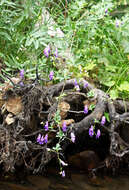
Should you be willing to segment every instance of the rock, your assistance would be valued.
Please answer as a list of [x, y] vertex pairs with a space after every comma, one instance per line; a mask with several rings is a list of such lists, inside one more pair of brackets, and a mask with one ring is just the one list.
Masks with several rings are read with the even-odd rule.
[[68, 164], [73, 167], [77, 169], [82, 170], [88, 171], [90, 169], [97, 167], [97, 166], [99, 163], [99, 159], [95, 152], [93, 151], [85, 151], [81, 152], [69, 157], [68, 160]]

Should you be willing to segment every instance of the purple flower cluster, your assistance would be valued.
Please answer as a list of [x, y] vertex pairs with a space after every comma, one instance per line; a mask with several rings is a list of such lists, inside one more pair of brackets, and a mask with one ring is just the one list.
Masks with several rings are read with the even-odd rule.
[[106, 119], [104, 115], [101, 120], [101, 124], [102, 126], [106, 123]]
[[49, 78], [49, 80], [53, 80], [54, 74], [54, 72], [52, 71], [50, 71]]
[[20, 72], [20, 78], [23, 79], [24, 77], [24, 69], [21, 69]]
[[67, 131], [67, 126], [65, 120], [62, 125], [62, 129], [64, 133], [65, 132]]
[[[51, 50], [49, 44], [44, 50], [44, 55], [48, 58], [50, 54]], [[57, 58], [58, 56], [58, 49], [56, 47], [55, 52], [53, 55]]]
[[84, 113], [87, 114], [88, 114], [88, 106], [86, 104], [84, 108]]
[[49, 44], [44, 50], [44, 55], [48, 58], [51, 50]]
[[45, 143], [46, 145], [48, 141], [48, 134], [47, 134], [44, 136], [43, 137], [40, 133], [37, 138], [37, 143], [39, 143], [41, 145]]
[[[94, 133], [94, 128], [91, 124], [91, 127], [89, 129], [89, 136], [92, 137], [93, 137]], [[101, 134], [100, 129], [97, 130], [96, 139], [98, 139], [99, 138]]]

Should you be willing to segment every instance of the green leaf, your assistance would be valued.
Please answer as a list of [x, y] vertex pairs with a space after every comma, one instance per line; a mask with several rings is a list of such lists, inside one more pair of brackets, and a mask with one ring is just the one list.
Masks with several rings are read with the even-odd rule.
[[109, 93], [112, 100], [113, 98], [113, 100], [117, 98], [118, 98], [118, 90], [116, 89], [112, 89], [114, 90], [110, 90]]
[[125, 91], [129, 92], [129, 82], [127, 81], [125, 81], [117, 88], [121, 91]]
[[106, 86], [111, 87], [115, 85], [115, 81], [110, 81], [102, 83]]
[[95, 106], [95, 104], [91, 104], [89, 107], [89, 110], [92, 110], [90, 111], [94, 110]]
[[64, 131], [59, 130], [61, 131], [57, 132], [56, 137], [61, 138], [65, 136], [63, 132]]
[[25, 45], [26, 47], [31, 45], [33, 43], [34, 39], [35, 38], [28, 38], [26, 41]]
[[94, 91], [92, 90], [87, 93], [87, 97], [92, 98], [90, 97], [94, 97]]
[[109, 113], [107, 112], [105, 112], [104, 115], [105, 116], [107, 121], [110, 122]]
[[33, 41], [35, 48], [36, 49], [38, 49], [39, 45], [39, 41], [38, 40], [34, 40], [36, 41]]
[[85, 68], [87, 72], [88, 71], [93, 70], [96, 65], [97, 64], [92, 63], [88, 63], [90, 64], [87, 64]]

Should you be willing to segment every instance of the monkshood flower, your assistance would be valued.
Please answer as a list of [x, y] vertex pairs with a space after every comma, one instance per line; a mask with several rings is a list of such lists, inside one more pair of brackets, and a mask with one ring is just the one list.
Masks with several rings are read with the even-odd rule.
[[49, 44], [44, 50], [44, 54], [46, 57], [50, 57], [49, 56], [51, 50]]
[[44, 141], [47, 145], [48, 139], [48, 134], [46, 134], [44, 138]]
[[66, 132], [67, 128], [66, 122], [64, 121], [62, 125], [62, 128], [63, 132]]
[[101, 120], [101, 124], [102, 126], [106, 123], [106, 119], [104, 115]]
[[80, 89], [79, 85], [76, 85], [75, 87], [76, 91], [80, 91]]
[[53, 80], [54, 74], [54, 72], [52, 71], [50, 71], [49, 78], [49, 80]]
[[83, 87], [86, 88], [88, 87], [88, 83], [86, 82], [85, 81]]
[[58, 49], [56, 48], [54, 55], [57, 59], [58, 56]]
[[84, 113], [87, 114], [88, 114], [88, 106], [86, 104], [84, 108]]
[[89, 129], [89, 135], [91, 138], [94, 134], [94, 130], [92, 125]]
[[48, 131], [48, 121], [47, 121], [44, 127], [45, 131]]
[[76, 138], [74, 133], [72, 131], [71, 133], [71, 140], [74, 144]]
[[39, 134], [37, 138], [37, 142], [39, 143], [41, 139], [41, 134]]
[[105, 9], [105, 14], [109, 13], [108, 12], [108, 8]]
[[62, 177], [65, 177], [65, 171], [63, 170], [61, 174], [62, 174]]
[[96, 139], [100, 137], [101, 133], [99, 129], [97, 130]]
[[24, 77], [24, 69], [21, 69], [20, 72], [20, 78], [23, 79]]
[[42, 136], [40, 140], [39, 144], [44, 144], [44, 137]]
[[19, 83], [22, 88], [24, 85], [24, 83], [22, 81]]
[[76, 78], [74, 81], [74, 85], [77, 86], [78, 84]]
[[120, 23], [117, 19], [116, 24], [117, 29], [120, 25]]

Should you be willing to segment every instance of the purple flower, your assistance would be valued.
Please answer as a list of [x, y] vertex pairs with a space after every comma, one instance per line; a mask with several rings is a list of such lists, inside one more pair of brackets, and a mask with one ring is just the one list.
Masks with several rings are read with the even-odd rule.
[[108, 8], [105, 9], [105, 14], [109, 13], [108, 12]]
[[117, 29], [118, 28], [120, 24], [120, 23], [117, 19], [116, 24]]
[[49, 75], [49, 79], [52, 80], [53, 80], [54, 74], [54, 72], [52, 70]]
[[22, 88], [24, 85], [24, 84], [21, 80], [20, 85]]
[[40, 140], [39, 144], [44, 144], [44, 137], [42, 136]]
[[54, 55], [57, 59], [58, 56], [58, 49], [56, 48]]
[[65, 171], [63, 170], [61, 174], [62, 174], [62, 177], [65, 177]]
[[44, 141], [47, 145], [48, 139], [48, 134], [46, 134], [44, 138]]
[[76, 85], [75, 87], [76, 91], [80, 91], [80, 89], [79, 85]]
[[39, 143], [41, 139], [41, 134], [39, 134], [37, 138], [37, 142]]
[[51, 50], [49, 44], [44, 50], [44, 54], [46, 57], [50, 57], [49, 56]]
[[72, 131], [71, 133], [71, 140], [74, 144], [76, 138], [74, 133]]
[[104, 115], [101, 120], [101, 124], [102, 126], [106, 123], [106, 119]]
[[85, 88], [89, 87], [88, 86], [88, 83], [86, 81], [83, 86]]
[[92, 125], [89, 129], [89, 135], [91, 138], [94, 134], [94, 130]]
[[100, 137], [101, 133], [99, 129], [97, 130], [96, 139]]
[[74, 85], [77, 86], [78, 84], [76, 78], [74, 81]]
[[84, 113], [87, 114], [88, 112], [88, 106], [86, 104], [84, 108]]
[[44, 127], [46, 132], [47, 130], [48, 132], [48, 121], [47, 121]]
[[21, 69], [20, 72], [20, 78], [23, 79], [24, 77], [24, 69]]
[[66, 122], [64, 120], [62, 127], [63, 132], [66, 132], [67, 128]]

